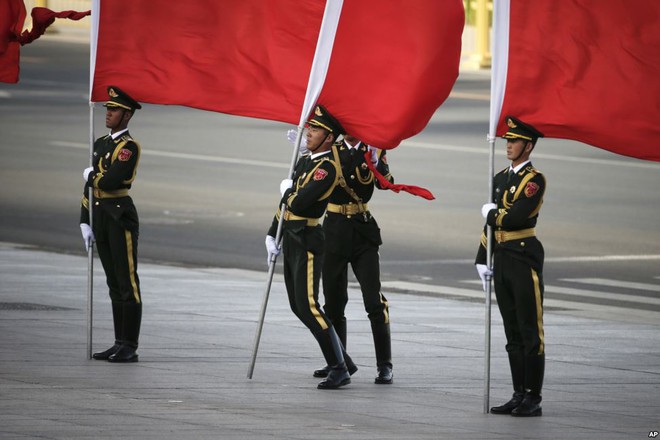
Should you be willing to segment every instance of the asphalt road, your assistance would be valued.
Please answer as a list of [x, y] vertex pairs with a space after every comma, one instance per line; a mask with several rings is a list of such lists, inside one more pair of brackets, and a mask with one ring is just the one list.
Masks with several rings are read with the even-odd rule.
[[[183, 107], [147, 105], [131, 120], [131, 133], [142, 144], [143, 154], [132, 194], [141, 216], [140, 259], [197, 266], [234, 267], [266, 271], [264, 237], [279, 199], [279, 181], [286, 176], [292, 151], [286, 140], [286, 124], [207, 112]], [[657, 224], [660, 211], [660, 164], [622, 157], [575, 141], [542, 139], [532, 156], [535, 166], [544, 172], [549, 183], [537, 230], [546, 250], [545, 282], [552, 287], [547, 293], [557, 299], [660, 312], [660, 229]], [[428, 187], [437, 198], [431, 202], [405, 194], [378, 192], [370, 205], [381, 227], [385, 244], [381, 249], [383, 280], [410, 286], [447, 286], [478, 290], [473, 262], [483, 222], [479, 211], [488, 194], [488, 147], [487, 143], [489, 78], [488, 73], [464, 72], [447, 102], [438, 110], [426, 129], [388, 154], [390, 165], [397, 182]], [[88, 103], [89, 75], [89, 53], [87, 45], [56, 42], [45, 38], [22, 48], [21, 79], [17, 85], [0, 84], [0, 241], [24, 243], [69, 253], [84, 254], [78, 223], [79, 205], [83, 187], [82, 172], [88, 163], [90, 109]], [[105, 134], [102, 107], [95, 106], [95, 137]], [[497, 152], [495, 169], [507, 166], [504, 155]], [[504, 144], [499, 140], [496, 148], [502, 152]]]

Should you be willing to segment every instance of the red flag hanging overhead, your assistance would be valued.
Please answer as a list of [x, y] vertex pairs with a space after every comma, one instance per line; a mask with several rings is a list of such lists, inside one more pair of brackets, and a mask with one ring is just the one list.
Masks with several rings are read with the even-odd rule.
[[41, 7], [36, 7], [31, 10], [32, 26], [30, 31], [22, 31], [26, 14], [25, 6], [22, 0], [5, 0], [0, 3], [0, 82], [15, 83], [19, 81], [19, 72], [20, 46], [28, 44], [40, 37], [57, 18], [65, 18], [73, 20], [79, 20], [90, 15], [91, 11], [80, 12], [68, 10], [68, 11], [57, 12]]
[[510, 113], [532, 124], [548, 137], [573, 139], [623, 155], [660, 162], [660, 2], [656, 0], [578, 0], [568, 1], [546, 0], [510, 0], [509, 23], [495, 23], [509, 28], [508, 68], [504, 97], [497, 134], [505, 133], [504, 117]]
[[21, 33], [26, 15], [26, 11], [23, 0], [5, 0], [0, 2], [0, 82], [12, 83], [18, 82], [19, 70], [20, 45], [15, 37]]
[[91, 101], [107, 100], [106, 85], [117, 85], [139, 101], [158, 104], [174, 104], [244, 116], [298, 123], [306, 86], [324, 9], [324, 2], [293, 0], [194, 0], [183, 2], [156, 0], [145, 2], [130, 0], [100, 1], [97, 53]]
[[[142, 102], [182, 105], [226, 113], [298, 124], [326, 2], [315, 0], [197, 0], [181, 3], [166, 1], [136, 2], [132, 0], [101, 1], [98, 28], [97, 53], [91, 101], [106, 100], [105, 86], [115, 84]], [[320, 100], [357, 138], [382, 148], [393, 148], [402, 140], [420, 131], [447, 96], [457, 76], [463, 23], [462, 0], [389, 0], [344, 0], [328, 72]]]
[[425, 127], [435, 111], [448, 96], [458, 76], [461, 48], [461, 37], [464, 25], [464, 13], [462, 1], [448, 0], [345, 0], [338, 28], [327, 78], [319, 99], [342, 123], [347, 131], [367, 143], [384, 149], [396, 147], [400, 141], [418, 133]]

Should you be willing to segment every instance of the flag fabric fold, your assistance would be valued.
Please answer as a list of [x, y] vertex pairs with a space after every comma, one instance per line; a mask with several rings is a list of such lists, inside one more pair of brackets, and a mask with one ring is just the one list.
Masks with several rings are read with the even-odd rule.
[[32, 24], [32, 29], [29, 31], [24, 31], [18, 36], [18, 40], [21, 45], [28, 44], [43, 35], [48, 27], [53, 24], [56, 18], [68, 19], [77, 21], [91, 14], [91, 10], [80, 12], [71, 10], [56, 12], [44, 7], [36, 7], [31, 10]]
[[48, 27], [58, 18], [64, 18], [74, 20], [79, 20], [91, 14], [91, 11], [79, 12], [70, 10], [66, 11], [56, 12], [47, 8], [39, 7], [33, 8], [31, 12], [32, 22], [32, 30], [22, 31], [26, 15], [26, 10], [22, 0], [5, 0], [0, 3], [0, 82], [15, 83], [19, 81], [20, 61], [20, 46], [28, 44], [43, 35]]
[[26, 9], [23, 0], [5, 0], [0, 2], [0, 82], [9, 83], [18, 83], [19, 73], [20, 44], [15, 37], [21, 33], [24, 23], [26, 15]]
[[494, 26], [507, 26], [509, 47], [505, 94], [498, 123], [497, 135], [502, 135], [506, 131], [505, 115], [514, 115], [532, 124], [548, 137], [577, 140], [619, 154], [647, 160], [660, 161], [660, 46], [660, 3], [656, 0], [609, 0], [605, 2], [593, 0], [558, 1], [554, 0], [510, 0], [509, 21], [496, 22]]
[[427, 189], [413, 185], [401, 184], [393, 184], [388, 180], [376, 169], [371, 160], [372, 151], [368, 151], [364, 156], [366, 164], [380, 184], [381, 188], [391, 190], [397, 193], [403, 191], [428, 200], [434, 200], [435, 198], [433, 194]]
[[[98, 35], [91, 101], [105, 100], [105, 86], [115, 84], [142, 102], [181, 105], [218, 112], [298, 124], [323, 16], [325, 2], [316, 0], [196, 0], [181, 4], [165, 0], [138, 2], [131, 0], [100, 1]], [[464, 14], [462, 0], [388, 0], [344, 0], [326, 77], [319, 100], [352, 134], [367, 143], [385, 149], [395, 147], [404, 139], [421, 131], [448, 95], [458, 75]]]

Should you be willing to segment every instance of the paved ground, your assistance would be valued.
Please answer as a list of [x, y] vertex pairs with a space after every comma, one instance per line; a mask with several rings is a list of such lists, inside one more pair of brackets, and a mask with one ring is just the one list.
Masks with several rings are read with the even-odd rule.
[[[483, 359], [484, 305], [432, 296], [390, 294], [395, 380], [392, 386], [374, 385], [374, 359], [369, 326], [354, 290], [349, 308], [349, 351], [360, 368], [349, 387], [335, 391], [318, 391], [310, 372], [323, 364], [317, 344], [288, 309], [281, 277], [275, 277], [253, 380], [246, 378], [266, 274], [226, 269], [200, 269], [141, 264], [140, 271], [145, 307], [139, 364], [118, 365], [86, 359], [86, 257], [45, 252], [6, 243], [0, 245], [0, 439], [75, 439], [84, 438], [205, 439], [641, 439], [660, 429], [660, 354], [658, 325], [584, 318], [547, 311], [545, 319], [548, 352], [543, 418], [525, 419], [484, 414]], [[499, 315], [494, 309], [491, 403], [507, 400], [511, 393]], [[94, 349], [104, 349], [112, 340], [110, 309], [99, 261], [95, 262]]]

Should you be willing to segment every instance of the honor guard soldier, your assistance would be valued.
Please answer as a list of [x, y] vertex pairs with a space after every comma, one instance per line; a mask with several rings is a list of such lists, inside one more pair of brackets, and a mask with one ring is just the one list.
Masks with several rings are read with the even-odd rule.
[[[389, 384], [393, 382], [391, 351], [391, 344], [388, 303], [381, 291], [379, 257], [378, 250], [382, 243], [379, 226], [367, 207], [376, 186], [381, 187], [366, 162], [370, 160], [380, 174], [392, 183], [385, 152], [366, 145], [354, 137], [345, 134], [343, 141], [333, 145], [334, 160], [341, 164], [339, 183], [331, 193], [323, 225], [325, 236], [325, 253], [322, 276], [325, 301], [324, 309], [345, 348], [347, 340], [347, 327], [345, 311], [348, 300], [348, 268], [349, 262], [360, 285], [364, 306], [370, 320], [375, 350], [377, 370], [375, 384]], [[330, 365], [313, 372], [315, 377], [327, 377]]]
[[507, 157], [511, 165], [494, 176], [492, 200], [496, 203], [486, 203], [481, 210], [488, 226], [492, 226], [493, 272], [486, 265], [487, 243], [485, 226], [476, 258], [476, 266], [486, 291], [487, 275], [492, 275], [497, 302], [503, 321], [506, 339], [506, 345], [514, 389], [513, 397], [507, 403], [489, 409], [494, 414], [508, 414], [521, 417], [542, 416], [541, 395], [545, 364], [543, 317], [543, 275], [544, 249], [536, 234], [535, 229], [546, 186], [545, 177], [531, 163], [529, 157], [537, 141], [543, 134], [530, 125], [514, 117], [507, 116], [508, 130], [504, 136], [507, 141]]
[[[96, 241], [98, 253], [104, 269], [112, 306], [115, 340], [113, 345], [107, 350], [93, 354], [94, 359], [112, 362], [138, 362], [137, 350], [142, 314], [142, 301], [137, 270], [137, 251], [139, 227], [138, 215], [132, 199], [128, 194], [134, 180], [140, 157], [140, 146], [128, 133], [128, 125], [134, 113], [141, 105], [118, 87], [110, 86], [107, 90], [110, 99], [103, 105], [107, 108], [105, 122], [111, 133], [96, 140], [93, 149], [93, 166], [84, 170], [83, 176], [85, 183], [81, 210], [80, 225], [84, 241], [88, 251], [92, 241]], [[90, 226], [89, 208], [93, 209], [93, 232]], [[93, 193], [91, 204], [88, 196], [90, 187]]]
[[350, 383], [350, 372], [357, 370], [344, 348], [332, 324], [323, 311], [318, 301], [319, 286], [323, 262], [324, 236], [319, 220], [323, 215], [338, 178], [338, 166], [332, 158], [331, 148], [334, 142], [344, 131], [341, 125], [323, 106], [317, 105], [307, 125], [306, 146], [310, 154], [299, 159], [292, 180], [286, 179], [281, 183], [282, 198], [280, 204], [286, 206], [284, 213], [278, 210], [266, 238], [266, 246], [271, 262], [271, 255], [280, 253], [275, 240], [279, 218], [283, 215], [282, 246], [284, 265], [284, 278], [290, 305], [293, 312], [315, 337], [330, 368], [326, 379], [318, 384], [318, 389], [335, 389]]

